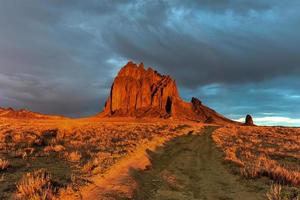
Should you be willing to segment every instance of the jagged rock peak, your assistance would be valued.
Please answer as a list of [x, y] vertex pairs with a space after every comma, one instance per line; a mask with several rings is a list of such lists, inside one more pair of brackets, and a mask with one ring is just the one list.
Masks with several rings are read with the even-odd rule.
[[169, 116], [173, 109], [171, 104], [175, 99], [179, 99], [179, 95], [175, 81], [169, 76], [161, 75], [151, 68], [145, 69], [143, 63], [138, 65], [130, 61], [120, 70], [112, 85], [111, 89], [110, 96], [107, 100], [104, 112], [107, 116], [116, 115], [132, 116], [143, 115], [146, 111], [148, 115], [162, 116]]
[[202, 103], [198, 98], [194, 97], [192, 97], [191, 102], [193, 105], [198, 106], [202, 105]]
[[144, 63], [136, 64], [131, 61], [121, 68], [113, 82], [110, 92], [110, 95], [106, 101], [104, 111], [97, 116], [104, 117], [134, 117], [167, 118], [182, 119], [200, 122], [215, 123], [225, 124], [228, 123], [235, 123], [202, 104], [200, 100], [192, 97], [191, 102], [186, 102], [181, 99], [179, 95], [175, 80], [167, 75], [162, 75], [151, 68], [144, 69]]
[[146, 76], [153, 76], [162, 77], [162, 75], [158, 73], [158, 72], [154, 70], [150, 67], [147, 69], [146, 70], [143, 63], [137, 64], [131, 61], [129, 61], [125, 66], [121, 68], [117, 76], [118, 77], [124, 77], [122, 76], [132, 77], [136, 79], [138, 79], [142, 78]]

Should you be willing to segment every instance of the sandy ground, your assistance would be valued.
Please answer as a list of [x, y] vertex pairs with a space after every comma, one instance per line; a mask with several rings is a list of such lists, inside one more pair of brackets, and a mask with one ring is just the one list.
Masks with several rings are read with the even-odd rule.
[[[62, 158], [67, 159], [63, 154], [81, 150], [83, 156], [91, 149], [96, 149], [100, 152], [100, 147], [112, 147], [116, 153], [109, 152], [108, 155], [99, 154], [87, 154], [99, 158], [110, 158], [107, 169], [100, 173], [89, 173], [97, 175], [88, 180], [92, 183], [82, 188], [80, 182], [75, 188], [80, 187], [81, 197], [73, 197], [75, 191], [71, 191], [71, 199], [90, 199], [94, 200], [129, 199], [190, 199], [265, 199], [266, 187], [268, 183], [259, 183], [255, 180], [253, 185], [246, 183], [245, 179], [229, 172], [228, 165], [224, 165], [224, 155], [211, 138], [212, 132], [215, 137], [219, 131], [224, 128], [229, 131], [219, 137], [220, 142], [226, 142], [227, 146], [232, 147], [237, 144], [245, 146], [251, 141], [253, 148], [262, 147], [262, 141], [267, 141], [268, 145], [263, 147], [268, 148], [269, 152], [292, 154], [297, 156], [299, 152], [299, 135], [297, 129], [269, 128], [263, 129], [259, 127], [223, 127], [214, 132], [216, 126], [209, 125], [203, 130], [204, 124], [181, 121], [175, 121], [144, 119], [133, 121], [129, 119], [109, 119], [105, 120], [93, 119], [36, 120], [13, 120], [0, 118], [3, 150], [11, 148], [6, 143], [7, 138], [14, 142], [8, 142], [9, 145], [16, 145], [20, 143], [35, 147], [36, 153], [25, 159], [16, 156], [20, 152], [25, 151], [26, 147], [13, 146], [15, 151], [9, 157], [13, 167], [8, 169], [11, 175], [17, 174], [11, 170], [18, 169], [20, 174], [40, 167], [45, 168], [50, 164], [56, 167], [50, 171], [56, 176], [58, 171], [63, 176], [70, 172], [71, 177], [71, 169], [57, 169], [62, 163], [58, 166], [57, 161], [50, 160], [48, 154], [42, 154], [47, 147], [63, 143], [67, 149], [59, 154]], [[16, 181], [10, 178], [11, 182], [3, 181], [13, 193]], [[242, 139], [237, 140], [233, 132], [235, 130], [248, 130], [247, 134], [239, 133]], [[53, 131], [59, 135], [49, 140], [43, 134]], [[46, 142], [36, 148], [33, 144], [37, 139]], [[37, 160], [32, 164], [28, 165], [27, 159]], [[127, 150], [125, 155], [120, 153], [124, 148]], [[14, 161], [22, 161], [21, 165]], [[193, 130], [193, 134], [186, 134]], [[7, 154], [11, 151], [2, 151]], [[34, 163], [40, 163], [45, 165], [38, 165]], [[38, 159], [33, 156], [39, 155]], [[40, 158], [49, 161], [40, 160]], [[273, 145], [269, 145], [271, 141]]]
[[141, 147], [133, 154], [135, 155], [130, 155], [111, 168], [106, 174], [94, 177], [91, 180], [92, 184], [82, 188], [81, 191], [82, 199], [89, 199], [93, 200], [98, 199], [102, 200], [125, 198], [132, 198], [133, 194], [133, 190], [136, 185], [136, 183], [131, 176], [130, 171], [134, 169], [137, 170], [144, 170], [147, 165], [151, 164], [146, 153], [146, 149], [154, 149], [158, 144], [162, 144], [163, 140], [156, 140], [146, 146]]
[[220, 199], [235, 199], [254, 200], [265, 199], [264, 193], [258, 191], [248, 185], [246, 186], [239, 181], [239, 177], [231, 174], [223, 163], [223, 156], [212, 141], [211, 136], [211, 132], [215, 129], [212, 127], [208, 127], [203, 134], [186, 136], [179, 137], [170, 142], [162, 149], [158, 152], [152, 153], [152, 169], [147, 171], [137, 172], [136, 176], [136, 180], [138, 180], [139, 190], [137, 191], [134, 199], [153, 200], [201, 200], [205, 199], [209, 200]]
[[159, 145], [167, 141], [159, 140], [154, 141], [149, 145], [140, 147], [134, 155], [129, 156], [113, 167], [103, 176], [92, 177], [93, 183], [81, 189], [82, 199], [87, 199], [114, 200], [112, 199], [162, 200], [166, 199], [183, 200], [210, 199], [208, 200], [221, 199], [237, 199], [254, 200], [265, 199], [264, 193], [256, 190], [248, 185], [242, 184], [238, 176], [232, 175], [223, 163], [224, 162], [223, 155], [213, 142], [211, 138], [211, 134], [215, 129], [215, 127], [208, 127], [201, 133], [196, 133], [196, 135], [184, 135], [171, 140], [159, 148], [155, 148]]
[[132, 199], [135, 190], [137, 186], [136, 182], [132, 176], [132, 171], [141, 170], [145, 170], [151, 163], [148, 156], [147, 151], [154, 151], [158, 147], [164, 144], [167, 140], [167, 138], [157, 138], [144, 145], [141, 145], [134, 153], [130, 154], [123, 159], [112, 167], [111, 167], [109, 171], [103, 175], [96, 176], [91, 179], [92, 184], [88, 185], [80, 189], [81, 199], [88, 200], [93, 200], [97, 199], [101, 200], [122, 199]]

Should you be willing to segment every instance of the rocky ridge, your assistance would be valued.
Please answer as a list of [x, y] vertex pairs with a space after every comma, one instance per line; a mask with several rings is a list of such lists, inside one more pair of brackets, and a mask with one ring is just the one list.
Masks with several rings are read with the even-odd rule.
[[64, 117], [52, 115], [47, 115], [35, 112], [30, 111], [25, 109], [16, 110], [12, 108], [4, 108], [0, 107], [0, 117], [7, 118], [25, 119], [59, 119], [64, 118]]

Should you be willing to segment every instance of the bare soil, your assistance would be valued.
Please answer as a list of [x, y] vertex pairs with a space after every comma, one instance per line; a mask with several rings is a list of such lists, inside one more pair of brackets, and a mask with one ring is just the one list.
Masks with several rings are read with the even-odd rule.
[[218, 199], [223, 200], [236, 199], [253, 200], [266, 199], [264, 187], [258, 187], [257, 183], [252, 184], [247, 183], [238, 176], [231, 173], [228, 167], [224, 162], [224, 155], [216, 146], [212, 140], [211, 134], [215, 129], [215, 127], [207, 127], [202, 134], [181, 136], [174, 139], [162, 148], [154, 152], [148, 152], [151, 161], [151, 169], [144, 171], [135, 171], [134, 176], [138, 184], [138, 190], [136, 191], [134, 199], [169, 200], [201, 200], [206, 199], [211, 200]]

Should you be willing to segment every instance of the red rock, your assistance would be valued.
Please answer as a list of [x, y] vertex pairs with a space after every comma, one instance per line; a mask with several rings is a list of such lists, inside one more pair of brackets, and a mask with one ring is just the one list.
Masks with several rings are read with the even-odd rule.
[[249, 126], [253, 126], [254, 124], [253, 120], [251, 115], [248, 114], [245, 119], [245, 125]]
[[160, 116], [166, 116], [171, 114], [172, 110], [172, 102], [175, 98], [179, 98], [179, 97], [175, 81], [168, 76], [164, 76], [149, 68], [145, 71], [143, 64], [137, 65], [131, 62], [130, 62], [122, 68], [115, 79], [112, 86], [110, 96], [106, 102], [104, 113], [110, 116], [115, 115], [133, 116], [141, 114], [143, 115], [146, 112], [155, 113]]
[[160, 74], [151, 68], [145, 69], [142, 63], [138, 65], [132, 62], [128, 62], [119, 72], [112, 85], [110, 95], [107, 100], [103, 112], [98, 116], [107, 117], [112, 117], [116, 116], [123, 117], [149, 117], [170, 118], [168, 117], [197, 121], [208, 122], [232, 122], [232, 121], [215, 112], [215, 111], [205, 106], [196, 98], [192, 98], [191, 102], [189, 103], [182, 100], [179, 95], [175, 80], [174, 80], [169, 76]]
[[47, 115], [35, 112], [30, 111], [25, 109], [15, 110], [14, 109], [9, 107], [10, 108], [1, 108], [0, 106], [0, 117], [5, 118], [25, 119], [60, 119], [65, 117], [52, 115]]

